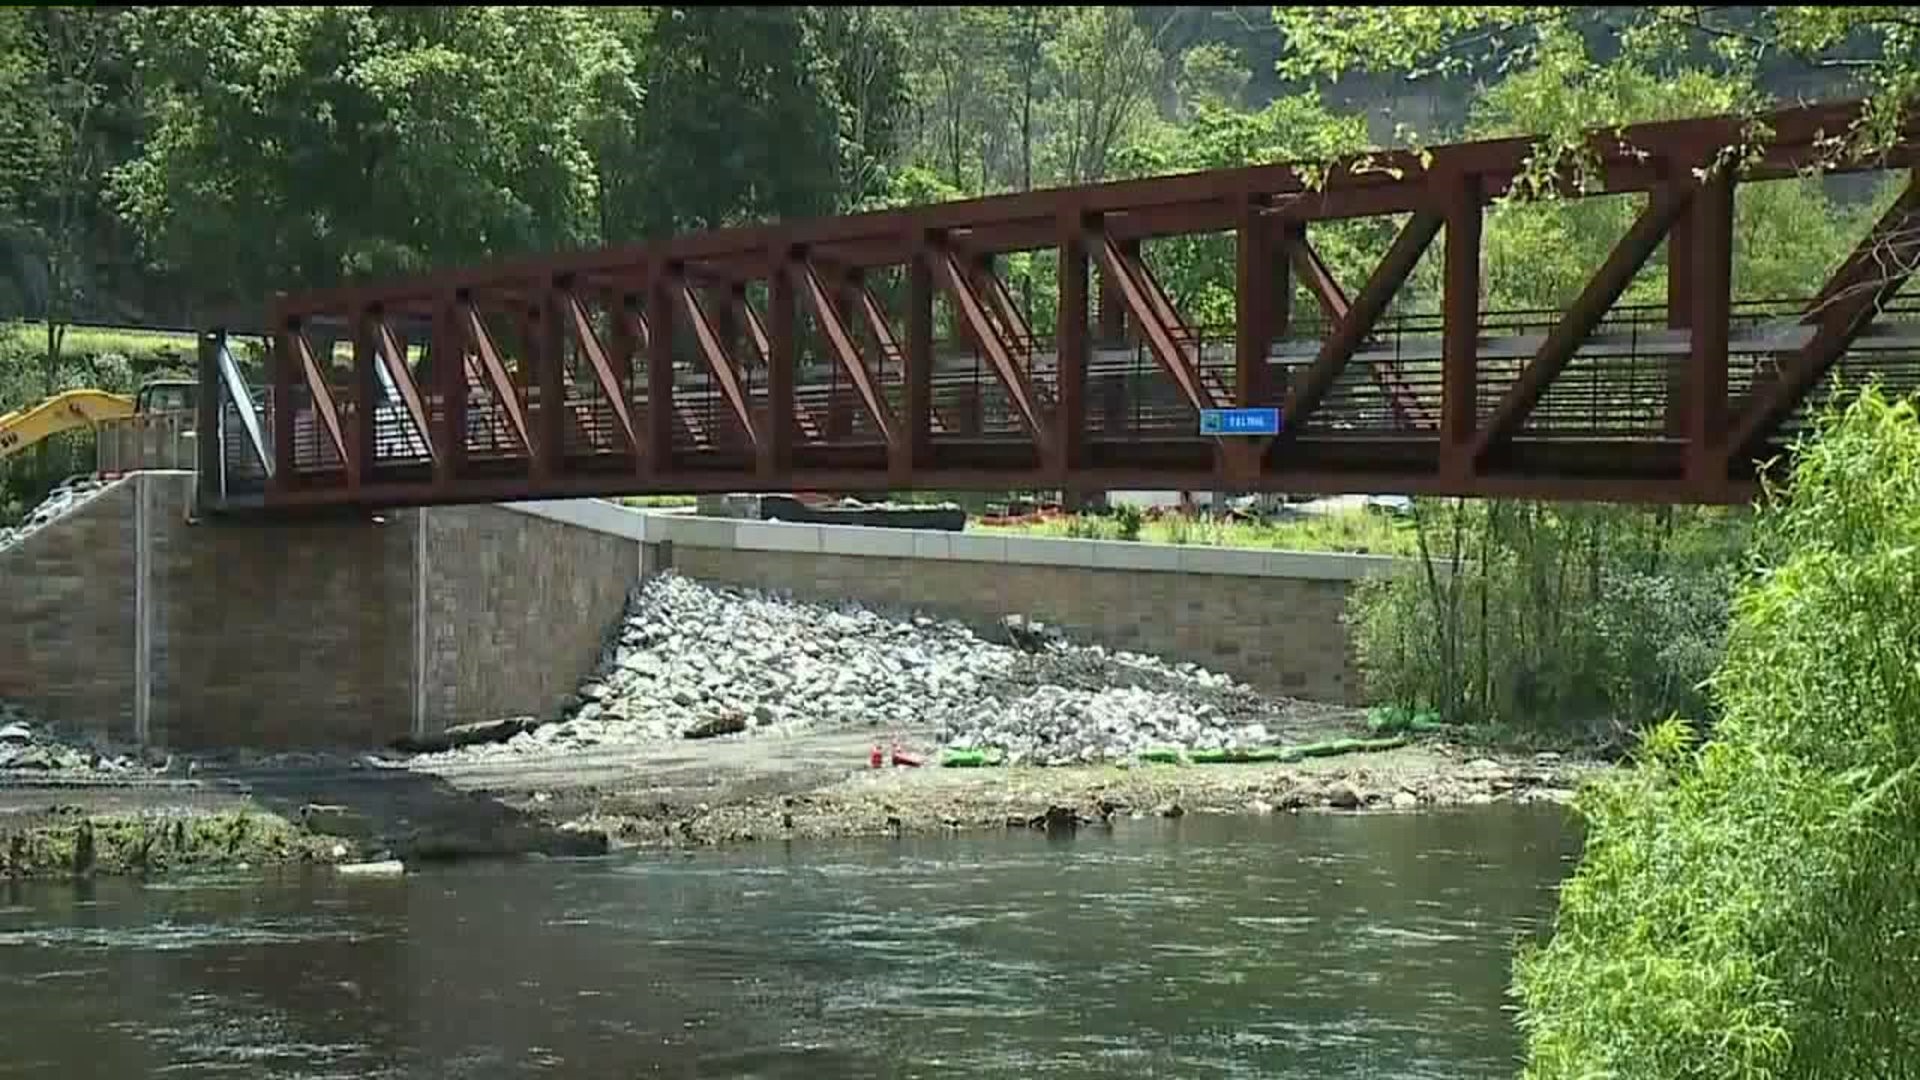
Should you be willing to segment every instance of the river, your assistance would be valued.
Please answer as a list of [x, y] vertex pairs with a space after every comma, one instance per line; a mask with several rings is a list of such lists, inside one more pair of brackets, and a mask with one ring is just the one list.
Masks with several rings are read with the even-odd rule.
[[40, 1077], [403, 1077], [1110, 1078], [1512, 1078], [1519, 1046], [1505, 994], [1515, 940], [1542, 932], [1580, 841], [1560, 809], [1488, 807], [1405, 815], [1291, 815], [1128, 822], [1110, 831], [756, 846], [597, 860], [444, 865], [383, 881], [299, 873], [176, 881], [0, 886], [0, 1075]]

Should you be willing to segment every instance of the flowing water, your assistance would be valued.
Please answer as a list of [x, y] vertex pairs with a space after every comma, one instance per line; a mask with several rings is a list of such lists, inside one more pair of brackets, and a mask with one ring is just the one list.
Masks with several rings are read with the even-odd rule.
[[1432, 1078], [1513, 1077], [1519, 1045], [1505, 993], [1515, 942], [1542, 933], [1579, 843], [1575, 825], [1558, 809], [1484, 808], [1421, 815], [1218, 817], [1128, 823], [1112, 831], [786, 845], [600, 860], [431, 866], [392, 881], [313, 875], [0, 887], [0, 1076], [62, 1077], [665, 1077]]

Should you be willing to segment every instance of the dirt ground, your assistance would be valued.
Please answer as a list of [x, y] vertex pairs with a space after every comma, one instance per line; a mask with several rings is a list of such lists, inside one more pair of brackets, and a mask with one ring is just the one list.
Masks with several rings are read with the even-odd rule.
[[[1539, 757], [1500, 756], [1429, 740], [1389, 750], [1279, 764], [962, 768], [868, 767], [874, 732], [855, 730], [689, 741], [602, 745], [569, 751], [478, 754], [429, 764], [396, 754], [213, 757], [196, 761], [190, 777], [161, 780], [76, 782], [19, 774], [0, 775], [0, 847], [89, 817], [101, 821], [263, 813], [279, 817], [306, 833], [344, 841], [302, 851], [331, 850], [347, 858], [423, 859], [534, 854], [593, 855], [624, 847], [694, 846], [776, 839], [921, 834], [958, 830], [1098, 826], [1142, 816], [1191, 813], [1416, 812], [1423, 807], [1516, 800], [1565, 800], [1596, 765]], [[902, 747], [930, 762], [940, 755], [928, 732], [898, 732]], [[15, 875], [61, 872], [26, 861], [4, 868]]]
[[[435, 767], [435, 773], [460, 790], [484, 794], [544, 820], [603, 830], [615, 846], [680, 846], [768, 839], [924, 833], [963, 829], [1072, 826], [1145, 815], [1196, 812], [1265, 813], [1309, 809], [1412, 811], [1420, 807], [1514, 800], [1566, 800], [1595, 764], [1563, 762], [1554, 755], [1493, 757], [1431, 740], [1389, 750], [1283, 764], [1101, 766], [1029, 768], [868, 767], [873, 738], [862, 731], [719, 743], [658, 744]], [[902, 740], [908, 751], [937, 762], [938, 749], [920, 732]]]

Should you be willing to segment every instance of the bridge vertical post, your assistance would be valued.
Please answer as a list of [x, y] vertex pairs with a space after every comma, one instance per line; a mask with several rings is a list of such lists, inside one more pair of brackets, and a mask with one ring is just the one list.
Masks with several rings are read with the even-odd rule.
[[442, 420], [437, 434], [441, 444], [435, 458], [435, 485], [443, 491], [451, 490], [465, 469], [467, 444], [468, 386], [463, 338], [458, 319], [460, 301], [457, 294], [449, 293], [436, 298], [429, 347], [433, 367], [432, 376], [439, 389], [442, 402]]
[[1688, 290], [1691, 330], [1685, 403], [1687, 420], [1686, 473], [1688, 484], [1707, 497], [1725, 487], [1728, 479], [1726, 447], [1729, 431], [1727, 392], [1731, 304], [1732, 236], [1734, 205], [1734, 179], [1730, 167], [1712, 168], [1693, 201], [1690, 225], [1691, 263]]
[[272, 418], [274, 466], [273, 473], [269, 480], [269, 489], [277, 494], [291, 491], [294, 478], [294, 441], [297, 412], [293, 405], [293, 388], [295, 384], [295, 369], [298, 359], [292, 338], [299, 330], [297, 321], [282, 318], [276, 327], [270, 357], [272, 401], [270, 414]]
[[638, 301], [631, 293], [610, 289], [603, 292], [603, 301], [609, 317], [612, 347], [608, 359], [614, 374], [624, 392], [629, 406], [632, 401], [634, 359], [640, 347], [629, 314], [638, 310]]
[[[1667, 238], [1667, 325], [1670, 330], [1688, 330], [1692, 325], [1693, 284], [1696, 267], [1694, 240], [1695, 212], [1691, 205], [1680, 214]], [[1684, 358], [1671, 358], [1666, 365], [1666, 401], [1664, 413], [1664, 432], [1670, 438], [1683, 439], [1687, 437], [1688, 425], [1685, 402], [1690, 380], [1690, 363]]]
[[796, 298], [789, 251], [783, 243], [770, 252], [767, 272], [769, 304], [768, 318], [767, 425], [758, 466], [763, 478], [791, 470], [795, 422]]
[[356, 488], [365, 481], [374, 462], [379, 393], [375, 367], [376, 357], [375, 325], [381, 314], [378, 306], [366, 306], [355, 312], [353, 322], [353, 423], [351, 429], [351, 451], [346, 465], [349, 488]]
[[1442, 474], [1455, 484], [1469, 480], [1474, 469], [1474, 447], [1478, 416], [1477, 401], [1483, 211], [1483, 189], [1479, 175], [1461, 174], [1448, 178], [1443, 188], [1445, 235], [1443, 278], [1442, 389], [1440, 466]]
[[679, 276], [679, 268], [664, 260], [657, 260], [650, 266], [647, 287], [647, 320], [649, 331], [647, 354], [648, 417], [647, 426], [648, 451], [646, 456], [650, 470], [656, 478], [672, 471], [674, 447], [674, 373], [673, 369], [674, 319], [673, 284]]
[[930, 467], [932, 457], [933, 293], [932, 270], [925, 252], [916, 250], [908, 265], [908, 299], [907, 338], [904, 356], [904, 406], [906, 430], [903, 442], [906, 449], [908, 472]]
[[1246, 198], [1240, 204], [1236, 238], [1236, 315], [1235, 338], [1236, 363], [1235, 404], [1241, 407], [1254, 406], [1267, 398], [1268, 365], [1271, 348], [1274, 307], [1273, 270], [1269, 228], [1258, 199]]
[[225, 329], [216, 328], [199, 336], [197, 355], [198, 396], [196, 406], [196, 491], [199, 513], [203, 514], [216, 505], [224, 493], [220, 482], [224, 449], [221, 427], [224, 398], [219, 366], [220, 352], [226, 348]]
[[568, 414], [565, 340], [565, 317], [562, 311], [562, 296], [570, 294], [571, 282], [545, 282], [527, 306], [520, 368], [532, 366], [540, 400], [537, 442], [533, 465], [535, 474], [550, 478], [564, 471], [566, 418]]
[[1056, 406], [1054, 416], [1053, 461], [1044, 464], [1064, 488], [1070, 473], [1083, 465], [1086, 424], [1086, 374], [1089, 361], [1088, 323], [1089, 319], [1089, 254], [1086, 242], [1086, 226], [1077, 210], [1064, 214], [1060, 222], [1056, 340]]

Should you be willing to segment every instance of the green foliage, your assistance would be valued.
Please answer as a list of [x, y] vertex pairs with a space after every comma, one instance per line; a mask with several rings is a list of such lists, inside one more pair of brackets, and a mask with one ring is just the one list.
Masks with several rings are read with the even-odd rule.
[[717, 227], [777, 217], [801, 217], [829, 213], [837, 206], [839, 122], [831, 96], [832, 72], [812, 39], [803, 8], [702, 6], [664, 9], [655, 30], [639, 128], [651, 182], [642, 211], [650, 232]]
[[[1310, 93], [1276, 100], [1258, 111], [1246, 112], [1200, 104], [1187, 124], [1159, 123], [1149, 127], [1116, 154], [1113, 167], [1119, 176], [1145, 176], [1262, 164], [1323, 161], [1363, 149], [1367, 144], [1364, 116], [1336, 114], [1323, 106], [1316, 94]], [[1173, 237], [1150, 242], [1144, 253], [1189, 323], [1198, 326], [1232, 326], [1235, 243], [1229, 234]], [[1316, 248], [1343, 281], [1362, 280], [1384, 248], [1386, 231], [1378, 221], [1328, 222], [1313, 229]], [[1303, 287], [1296, 287], [1296, 309], [1311, 310], [1313, 302]]]
[[1724, 714], [1710, 742], [1697, 746], [1691, 725], [1676, 719], [1647, 733], [1637, 768], [1603, 780], [1580, 797], [1589, 832], [1582, 864], [1564, 889], [1552, 942], [1524, 950], [1515, 967], [1531, 1080], [1582, 1077], [1890, 1077], [1911, 1075], [1920, 1054], [1920, 944], [1920, 784], [1920, 604], [1920, 425], [1911, 402], [1894, 403], [1869, 390], [1845, 409], [1821, 416], [1821, 438], [1798, 446], [1790, 489], [1772, 496], [1759, 531], [1763, 570], [1742, 586], [1713, 692]]
[[1555, 741], [1614, 746], [1640, 726], [1681, 708], [1698, 712], [1704, 705], [1698, 688], [1718, 658], [1730, 575], [1742, 547], [1743, 524], [1727, 512], [1498, 503], [1435, 502], [1415, 502], [1417, 565], [1411, 573], [1363, 582], [1353, 593], [1355, 640], [1369, 695], [1387, 704], [1436, 713], [1447, 723], [1487, 726]]
[[[1666, 75], [1690, 69], [1708, 70], [1745, 82], [1763, 66], [1783, 60], [1845, 73], [1832, 89], [1841, 93], [1863, 91], [1870, 95], [1868, 115], [1837, 152], [1866, 152], [1885, 145], [1897, 132], [1901, 116], [1920, 87], [1920, 26], [1902, 6], [1874, 6], [1714, 8], [1648, 5], [1632, 6], [1275, 7], [1272, 15], [1288, 46], [1280, 69], [1293, 78], [1337, 78], [1348, 71], [1397, 72], [1412, 78], [1495, 79], [1529, 71], [1553, 71], [1555, 81], [1575, 92], [1610, 81], [1617, 65], [1585, 56], [1572, 60], [1570, 47], [1584, 39], [1611, 37], [1628, 63]], [[1605, 124], [1605, 113], [1593, 113], [1589, 119]]]
[[1108, 516], [1083, 514], [1036, 523], [982, 528], [1031, 536], [1139, 540], [1152, 543], [1260, 549], [1345, 552], [1362, 554], [1405, 555], [1414, 553], [1415, 543], [1410, 526], [1393, 518], [1362, 511], [1307, 515], [1269, 522], [1246, 522], [1174, 516], [1148, 521], [1135, 506], [1121, 506]]
[[255, 8], [150, 8], [140, 27], [139, 50], [157, 108], [145, 155], [121, 171], [118, 186], [125, 209], [161, 265], [190, 275], [221, 301], [252, 300], [262, 278], [287, 286], [323, 284], [354, 274], [389, 274], [506, 250], [576, 245], [590, 235], [594, 175], [579, 131], [580, 103], [591, 99], [584, 59], [605, 59], [596, 23], [579, 9], [489, 8]]

